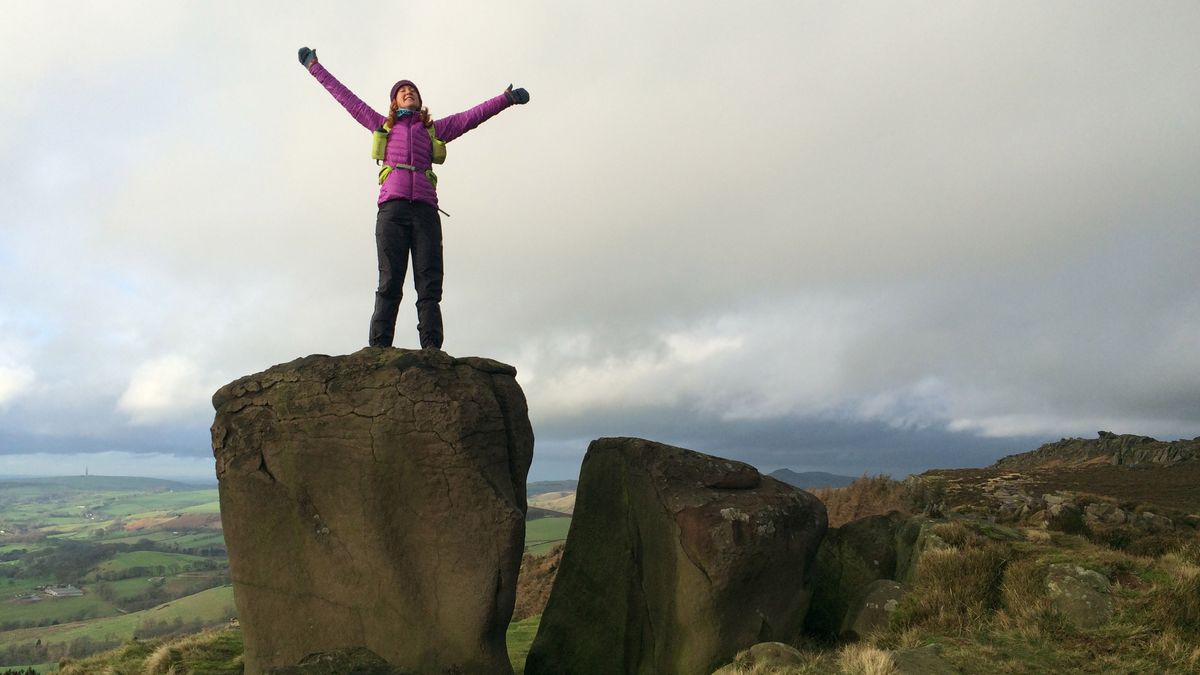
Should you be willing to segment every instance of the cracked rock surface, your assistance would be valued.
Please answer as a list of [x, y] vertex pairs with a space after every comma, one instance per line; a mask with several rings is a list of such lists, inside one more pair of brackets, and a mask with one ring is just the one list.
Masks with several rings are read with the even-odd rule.
[[524, 670], [529, 675], [576, 673], [709, 673], [747, 647], [765, 641], [789, 642], [800, 631], [811, 594], [809, 568], [828, 523], [824, 506], [814, 496], [764, 475], [746, 464], [640, 439], [604, 438], [592, 442], [582, 465], [572, 523], [555, 583]]
[[245, 673], [255, 675], [270, 668], [293, 665], [314, 652], [366, 647], [396, 667], [423, 673], [511, 673], [505, 642], [524, 542], [525, 483], [534, 443], [525, 401], [512, 367], [483, 358], [454, 358], [442, 352], [369, 347], [348, 356], [308, 356], [232, 382], [215, 392], [212, 437], [224, 529], [238, 610], [245, 641]]

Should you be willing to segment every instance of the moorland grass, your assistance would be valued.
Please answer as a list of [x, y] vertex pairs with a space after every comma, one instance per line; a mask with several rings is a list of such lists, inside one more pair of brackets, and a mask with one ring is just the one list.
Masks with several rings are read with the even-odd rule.
[[506, 641], [508, 654], [516, 675], [522, 675], [524, 671], [524, 665], [540, 624], [541, 614], [523, 620], [510, 623], [506, 633]]

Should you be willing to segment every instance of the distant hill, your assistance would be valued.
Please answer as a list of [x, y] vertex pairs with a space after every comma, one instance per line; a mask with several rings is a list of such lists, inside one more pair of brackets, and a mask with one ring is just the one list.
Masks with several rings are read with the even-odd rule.
[[542, 494], [554, 492], [573, 492], [577, 490], [578, 480], [559, 480], [557, 481], [536, 481], [527, 483], [526, 488], [527, 497], [531, 497]]
[[572, 514], [574, 509], [576, 492], [561, 491], [543, 493], [529, 498], [529, 506], [536, 507], [565, 514]]
[[1049, 443], [1029, 452], [1006, 456], [993, 464], [990, 468], [1013, 470], [1024, 470], [1037, 468], [1080, 467], [1101, 465], [1132, 466], [1165, 466], [1187, 461], [1200, 461], [1200, 438], [1165, 442], [1150, 437], [1126, 434], [1120, 435], [1101, 430], [1096, 439], [1071, 438]]
[[532, 506], [527, 507], [526, 521], [530, 521], [545, 518], [570, 517], [570, 514]]
[[786, 468], [782, 468], [767, 475], [783, 482], [802, 489], [808, 489], [832, 487], [843, 487], [848, 485], [856, 479], [853, 477], [838, 475], [825, 472], [796, 472]]
[[84, 491], [152, 490], [172, 490], [177, 491], [210, 490], [214, 486], [192, 484], [157, 478], [88, 475], [84, 476], [0, 478], [0, 490], [23, 486], [39, 486], [56, 487]]

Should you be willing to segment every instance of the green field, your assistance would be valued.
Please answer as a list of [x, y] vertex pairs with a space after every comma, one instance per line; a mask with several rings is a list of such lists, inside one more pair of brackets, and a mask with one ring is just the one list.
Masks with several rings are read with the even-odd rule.
[[527, 521], [526, 526], [526, 532], [525, 547], [527, 552], [534, 555], [541, 555], [547, 552], [557, 544], [565, 541], [571, 520], [571, 517], [553, 517]]
[[117, 517], [131, 518], [136, 517], [146, 517], [156, 514], [180, 513], [187, 509], [212, 503], [216, 500], [217, 491], [213, 489], [182, 492], [134, 493], [115, 496], [109, 501], [98, 508], [96, 512], [110, 518]]
[[82, 597], [45, 598], [35, 602], [17, 601], [8, 596], [0, 606], [0, 625], [10, 622], [30, 622], [57, 621], [63, 623], [113, 615], [119, 613], [116, 607], [94, 595], [85, 593]]
[[102, 578], [106, 574], [120, 574], [139, 568], [146, 570], [146, 574], [164, 575], [193, 569], [200, 565], [209, 563], [210, 559], [189, 554], [154, 551], [130, 551], [116, 554], [113, 558], [102, 563], [88, 576], [92, 579]]
[[206, 514], [211, 513], [216, 514], [220, 514], [220, 505], [219, 500], [214, 499], [209, 501], [184, 508], [179, 511], [182, 513], [202, 513]]
[[65, 644], [83, 638], [98, 642], [129, 639], [134, 636], [135, 631], [148, 621], [172, 623], [178, 620], [185, 623], [197, 621], [209, 625], [219, 623], [235, 614], [232, 586], [221, 586], [169, 602], [147, 610], [83, 622], [67, 623], [49, 627], [24, 629], [3, 633], [3, 645], [8, 646], [39, 641], [48, 646]]

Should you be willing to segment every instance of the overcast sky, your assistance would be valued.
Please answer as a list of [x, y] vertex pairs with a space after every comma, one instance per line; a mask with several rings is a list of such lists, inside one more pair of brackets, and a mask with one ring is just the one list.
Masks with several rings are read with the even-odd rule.
[[[900, 474], [936, 467], [977, 466], [1064, 436], [1093, 436], [1100, 429], [1172, 439], [1200, 435], [1200, 3], [1185, 2], [695, 2], [314, 3], [169, 2], [41, 3], [0, 0], [0, 474], [90, 472], [212, 477], [210, 394], [232, 379], [302, 355], [350, 353], [365, 346], [376, 278], [373, 232], [377, 188], [368, 135], [298, 63], [297, 47], [314, 46], [327, 69], [380, 111], [395, 80], [413, 79], [435, 117], [466, 109], [516, 83], [533, 96], [451, 144], [439, 186], [444, 218], [446, 350], [454, 356], [483, 355], [517, 366], [538, 440], [531, 479], [573, 478], [588, 441], [599, 436], [638, 435], [775, 468]], [[398, 321], [397, 346], [417, 347], [411, 280]]]

